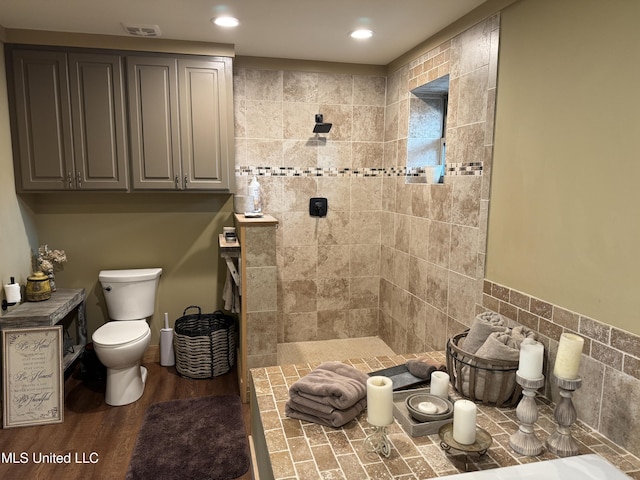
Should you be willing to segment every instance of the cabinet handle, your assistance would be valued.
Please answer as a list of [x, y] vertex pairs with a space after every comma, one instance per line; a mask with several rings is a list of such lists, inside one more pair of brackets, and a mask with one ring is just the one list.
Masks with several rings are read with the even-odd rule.
[[78, 188], [82, 189], [82, 184], [81, 173], [78, 171], [76, 176], [77, 180], [77, 184]]
[[188, 177], [186, 173], [184, 176], [184, 185], [186, 189], [187, 187], [188, 181]]
[[179, 176], [177, 175], [175, 175], [175, 185], [176, 189], [179, 189]]
[[72, 174], [69, 170], [68, 175], [68, 188], [71, 189], [73, 188], [73, 179]]

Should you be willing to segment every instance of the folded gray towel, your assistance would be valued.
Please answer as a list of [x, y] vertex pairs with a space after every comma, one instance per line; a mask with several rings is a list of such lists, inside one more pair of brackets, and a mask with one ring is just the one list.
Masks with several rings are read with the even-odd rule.
[[285, 405], [285, 414], [287, 417], [337, 428], [342, 426], [349, 422], [359, 415], [366, 408], [366, 398], [362, 399], [355, 404], [343, 410], [330, 407], [324, 404], [313, 401], [304, 397], [293, 395]]
[[506, 332], [508, 329], [502, 316], [494, 312], [489, 311], [477, 315], [472, 324], [465, 338], [460, 346], [464, 351], [475, 355], [478, 350], [485, 342], [491, 333], [498, 332]]
[[347, 409], [366, 397], [366, 384], [368, 376], [351, 366], [340, 362], [325, 362], [291, 385], [289, 390], [290, 396], [298, 395], [341, 410]]

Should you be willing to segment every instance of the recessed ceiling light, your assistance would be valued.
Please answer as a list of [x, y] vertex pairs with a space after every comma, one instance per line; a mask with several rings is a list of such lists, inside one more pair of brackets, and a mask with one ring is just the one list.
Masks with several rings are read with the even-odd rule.
[[236, 18], [228, 16], [225, 16], [221, 17], [216, 17], [210, 20], [214, 23], [219, 26], [226, 27], [235, 27], [239, 25], [240, 21]]
[[351, 37], [357, 39], [366, 39], [372, 37], [374, 33], [372, 30], [364, 29], [360, 29], [352, 32], [350, 34]]

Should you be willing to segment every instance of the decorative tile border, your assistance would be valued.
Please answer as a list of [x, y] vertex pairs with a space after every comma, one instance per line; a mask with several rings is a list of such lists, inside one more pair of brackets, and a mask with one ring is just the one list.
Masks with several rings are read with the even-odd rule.
[[[427, 177], [431, 175], [431, 169], [422, 167], [412, 168], [399, 167], [385, 168], [322, 168], [306, 167], [302, 168], [294, 167], [284, 167], [238, 166], [235, 170], [236, 175], [241, 176], [251, 176], [256, 175], [261, 176], [284, 177], [401, 177], [405, 176], [410, 177]], [[467, 162], [463, 163], [455, 163], [445, 164], [445, 176], [462, 176], [466, 175], [479, 176], [483, 175], [483, 166], [481, 162]]]
[[476, 176], [481, 176], [483, 173], [483, 167], [482, 162], [469, 162], [465, 163], [450, 163], [446, 164], [445, 175], [452, 176], [463, 176], [467, 175]]

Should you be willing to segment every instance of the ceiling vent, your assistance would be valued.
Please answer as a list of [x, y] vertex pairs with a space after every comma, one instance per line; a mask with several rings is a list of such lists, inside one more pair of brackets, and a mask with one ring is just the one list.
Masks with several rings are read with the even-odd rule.
[[131, 25], [121, 24], [127, 33], [134, 36], [143, 37], [161, 37], [160, 27], [156, 25]]

